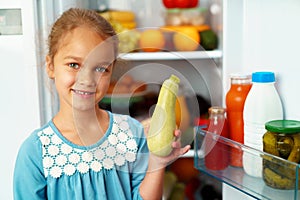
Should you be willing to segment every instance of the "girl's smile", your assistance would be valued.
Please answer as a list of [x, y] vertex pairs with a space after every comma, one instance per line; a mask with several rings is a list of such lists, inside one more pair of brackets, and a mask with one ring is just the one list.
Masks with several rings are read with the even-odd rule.
[[78, 95], [83, 98], [87, 98], [94, 97], [95, 93], [96, 92], [91, 92], [78, 90], [72, 89], [73, 93], [76, 95]]

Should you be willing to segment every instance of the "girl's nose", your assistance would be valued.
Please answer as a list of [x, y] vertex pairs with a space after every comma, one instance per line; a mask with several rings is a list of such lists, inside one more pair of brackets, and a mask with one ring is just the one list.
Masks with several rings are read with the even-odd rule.
[[81, 68], [81, 69], [77, 75], [77, 81], [80, 85], [84, 85], [90, 87], [95, 87], [97, 83], [97, 79], [98, 79], [96, 76], [95, 72], [92, 72], [94, 71], [88, 69], [88, 67], [85, 67]]

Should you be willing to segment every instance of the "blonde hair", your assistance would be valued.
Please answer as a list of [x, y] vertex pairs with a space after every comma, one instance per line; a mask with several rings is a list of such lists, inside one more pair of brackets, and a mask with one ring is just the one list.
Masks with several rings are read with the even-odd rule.
[[111, 37], [114, 43], [114, 47], [115, 57], [117, 57], [118, 49], [118, 38], [116, 35], [116, 33], [110, 23], [96, 12], [96, 11], [84, 9], [76, 8], [71, 8], [64, 12], [56, 21], [53, 25], [50, 33], [48, 37], [48, 55], [53, 59], [59, 48], [60, 41], [64, 38], [66, 34], [78, 27], [88, 27], [92, 29], [104, 39], [104, 40]]

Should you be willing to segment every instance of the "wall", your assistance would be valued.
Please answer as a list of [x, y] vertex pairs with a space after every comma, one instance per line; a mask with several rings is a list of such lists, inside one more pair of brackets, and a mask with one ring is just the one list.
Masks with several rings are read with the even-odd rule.
[[13, 199], [12, 192], [12, 181], [14, 164], [18, 149], [24, 139], [36, 128], [40, 125], [40, 116], [39, 111], [37, 82], [36, 69], [37, 69], [36, 62], [35, 51], [33, 17], [33, 1], [25, 1], [17, 0], [4, 1], [0, 1], [0, 9], [9, 8], [22, 8], [23, 28], [23, 35], [0, 35], [0, 51], [1, 69], [0, 78], [1, 82], [0, 87], [1, 94], [0, 105], [1, 112], [0, 117], [1, 132], [0, 149], [1, 154], [0, 159], [0, 178], [1, 176], [0, 186], [1, 190], [0, 195], [0, 199], [7, 200]]
[[298, 25], [300, 18], [300, 2], [295, 0], [287, 0], [283, 1], [279, 0], [265, 0], [263, 1], [256, 0], [252, 1], [245, 1], [244, 28], [245, 35], [244, 38], [244, 60], [243, 64], [246, 70], [271, 70], [275, 72], [277, 77], [277, 87], [282, 99], [285, 110], [286, 118], [300, 120], [299, 94], [298, 94], [300, 82], [299, 76], [300, 70], [299, 62], [300, 28]]

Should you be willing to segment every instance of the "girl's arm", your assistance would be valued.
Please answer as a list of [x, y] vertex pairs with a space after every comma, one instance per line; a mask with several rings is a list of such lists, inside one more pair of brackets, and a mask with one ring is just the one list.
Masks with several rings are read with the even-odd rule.
[[[171, 145], [173, 146], [173, 150], [171, 154], [169, 156], [165, 157], [159, 157], [154, 155], [150, 153], [149, 158], [148, 168], [145, 177], [140, 186], [140, 194], [143, 198], [145, 200], [153, 200], [157, 199], [159, 200], [162, 198], [163, 190], [163, 181], [164, 177], [165, 169], [167, 165], [175, 160], [180, 156], [188, 152], [191, 147], [188, 145], [182, 148], [181, 147], [180, 140], [178, 139]], [[180, 138], [181, 132], [177, 129], [174, 134], [176, 138]]]

